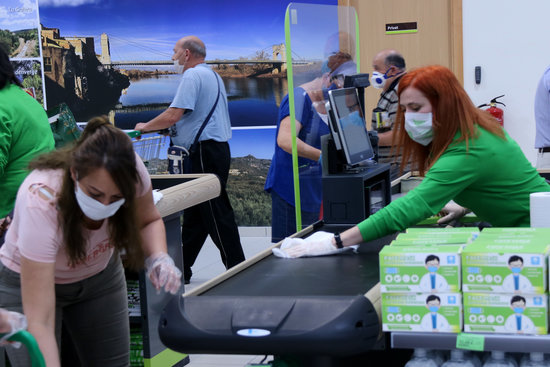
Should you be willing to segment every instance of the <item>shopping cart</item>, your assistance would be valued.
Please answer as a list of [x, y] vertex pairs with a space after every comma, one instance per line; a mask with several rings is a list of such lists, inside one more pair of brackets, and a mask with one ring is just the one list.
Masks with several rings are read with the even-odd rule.
[[30, 355], [32, 367], [45, 367], [46, 365], [45, 361], [36, 341], [34, 337], [27, 330], [21, 330], [11, 336], [7, 339], [12, 342], [19, 342], [25, 345]]
[[170, 137], [166, 135], [164, 130], [152, 132], [143, 133], [139, 131], [131, 130], [124, 130], [132, 139], [135, 151], [141, 158], [145, 164], [150, 174], [164, 174], [168, 173], [166, 154], [170, 141]]

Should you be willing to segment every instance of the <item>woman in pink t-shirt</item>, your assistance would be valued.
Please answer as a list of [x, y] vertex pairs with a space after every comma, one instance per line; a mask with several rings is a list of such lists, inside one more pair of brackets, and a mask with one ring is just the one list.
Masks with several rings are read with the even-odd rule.
[[[167, 253], [165, 230], [162, 219], [153, 202], [150, 179], [143, 163], [134, 153], [132, 143], [126, 134], [109, 123], [104, 116], [89, 121], [80, 139], [71, 149], [54, 151], [40, 157], [31, 164], [32, 170], [18, 190], [14, 217], [0, 252], [0, 307], [24, 313], [28, 320], [28, 329], [36, 338], [48, 366], [60, 366], [59, 347], [61, 320], [66, 327], [83, 365], [129, 366], [129, 333], [126, 284], [120, 254], [129, 268], [138, 269], [143, 268], [144, 258], [148, 277], [156, 288], [175, 294], [181, 286], [181, 273]], [[8, 348], [7, 352], [12, 366], [29, 365], [27, 352]]]

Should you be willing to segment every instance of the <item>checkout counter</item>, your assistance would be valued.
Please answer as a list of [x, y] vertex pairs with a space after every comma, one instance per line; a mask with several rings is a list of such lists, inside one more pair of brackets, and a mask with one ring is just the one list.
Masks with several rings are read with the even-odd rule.
[[[272, 248], [280, 245], [276, 244], [215, 278], [192, 290], [170, 300], [160, 317], [158, 328], [161, 342], [170, 349], [182, 353], [211, 354], [240, 354], [290, 356], [301, 359], [301, 366], [331, 366], [342, 365], [342, 361], [359, 355], [366, 359], [371, 353], [383, 352], [390, 347], [381, 331], [381, 306], [379, 283], [378, 253], [384, 245], [389, 244], [396, 235], [391, 235], [359, 246], [357, 254], [350, 252], [332, 256], [292, 259], [282, 259], [272, 255]], [[390, 186], [388, 167], [381, 165], [346, 178], [359, 182], [356, 194], [368, 198], [361, 203], [372, 202], [371, 178], [376, 181], [384, 196], [389, 198]], [[356, 223], [342, 221], [338, 218], [332, 222], [320, 221], [293, 235], [293, 237], [305, 238], [316, 231], [341, 232]], [[371, 206], [361, 205], [361, 211], [371, 213]]]
[[[219, 196], [221, 186], [216, 174], [187, 174], [183, 175], [151, 175], [153, 188], [159, 190], [164, 196], [156, 205], [163, 219], [166, 231], [168, 252], [178, 267], [182, 270], [183, 259], [181, 245], [181, 211], [187, 208]], [[146, 279], [145, 272], [140, 270], [139, 274], [127, 275], [127, 279], [138, 277], [139, 287], [141, 316], [130, 317], [130, 325], [140, 328], [143, 339], [143, 356], [145, 365], [151, 367], [183, 366], [189, 362], [189, 358], [185, 355], [166, 348], [159, 338], [157, 327], [163, 307], [175, 296], [165, 292], [158, 293], [150, 281]]]
[[[363, 244], [359, 247], [359, 254], [345, 253], [335, 256], [293, 259], [280, 259], [272, 254], [271, 247], [191, 291], [171, 300], [160, 317], [159, 332], [161, 340], [168, 348], [183, 353], [257, 354], [302, 356], [307, 362], [303, 365], [336, 365], [339, 358], [366, 353], [376, 345], [381, 335], [378, 251], [394, 237]], [[318, 230], [334, 232], [344, 230], [343, 226], [333, 226], [319, 222], [297, 233], [293, 237], [306, 237]]]
[[[293, 259], [284, 259], [273, 256], [272, 250], [278, 243], [191, 291], [171, 299], [160, 316], [158, 328], [161, 342], [171, 350], [182, 353], [213, 354], [241, 354], [289, 356], [299, 356], [302, 366], [341, 366], [344, 359], [389, 348], [381, 331], [381, 303], [379, 285], [378, 253], [383, 246], [390, 243], [396, 234], [359, 245], [358, 253], [343, 253], [338, 255]], [[334, 152], [330, 136], [325, 136], [322, 144], [323, 158], [331, 160], [323, 163], [323, 195], [324, 219], [291, 236], [305, 238], [317, 231], [340, 232], [356, 224], [389, 203], [391, 199], [390, 164], [371, 164], [351, 169], [341, 169], [355, 157], [362, 156], [365, 150], [373, 154], [365, 129], [363, 139], [357, 141], [357, 125], [349, 124], [338, 128], [342, 148], [348, 150], [345, 162], [342, 152]], [[348, 115], [356, 111], [359, 100], [353, 88], [341, 92], [342, 102], [356, 97], [356, 103], [342, 113]], [[345, 135], [346, 127], [351, 127], [349, 134]], [[342, 107], [350, 103], [338, 103]]]

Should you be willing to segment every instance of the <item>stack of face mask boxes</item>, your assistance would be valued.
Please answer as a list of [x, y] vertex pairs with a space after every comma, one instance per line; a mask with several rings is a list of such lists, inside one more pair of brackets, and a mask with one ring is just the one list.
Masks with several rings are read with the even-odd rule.
[[518, 334], [548, 334], [548, 299], [547, 286], [548, 268], [547, 259], [550, 248], [550, 228], [485, 228], [473, 243], [464, 248], [462, 255], [462, 278], [464, 310], [464, 331], [469, 332], [509, 333]]
[[461, 253], [464, 246], [479, 234], [478, 228], [459, 228], [441, 229], [413, 228], [400, 235], [389, 246], [385, 246], [380, 253], [380, 280], [382, 295], [382, 319], [384, 331], [458, 332], [462, 330], [463, 319], [461, 285]]

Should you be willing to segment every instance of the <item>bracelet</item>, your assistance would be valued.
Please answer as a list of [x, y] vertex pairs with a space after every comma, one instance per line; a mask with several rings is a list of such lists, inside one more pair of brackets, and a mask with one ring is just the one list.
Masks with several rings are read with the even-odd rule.
[[343, 248], [343, 243], [339, 232], [338, 232], [336, 233], [335, 233], [334, 237], [336, 244], [337, 248], [339, 249]]

